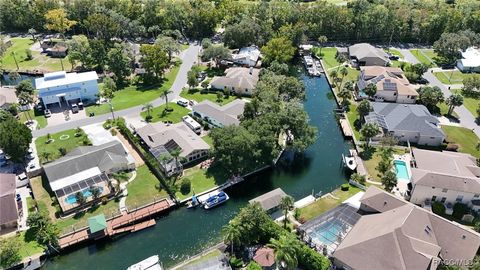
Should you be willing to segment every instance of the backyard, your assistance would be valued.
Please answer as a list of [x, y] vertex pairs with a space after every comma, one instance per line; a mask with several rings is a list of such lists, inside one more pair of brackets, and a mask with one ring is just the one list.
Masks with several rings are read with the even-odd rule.
[[442, 126], [443, 131], [446, 133], [447, 137], [446, 141], [460, 145], [458, 151], [470, 154], [475, 157], [480, 158], [480, 152], [477, 147], [479, 140], [475, 133], [471, 130], [466, 128], [461, 127], [449, 126]]
[[[167, 111], [166, 108], [166, 104], [153, 108], [150, 113], [151, 113], [152, 119], [149, 121], [151, 122], [166, 121], [170, 121], [174, 123], [177, 123], [182, 121], [182, 117], [186, 115], [190, 112], [190, 110], [175, 103], [168, 103], [168, 107], [174, 111]], [[141, 113], [142, 119], [146, 117], [148, 112], [145, 110]]]
[[44, 70], [49, 72], [62, 70], [62, 63], [63, 61], [64, 70], [71, 70], [72, 66], [68, 60], [68, 56], [62, 59], [60, 58], [53, 58], [49, 57], [44, 54], [37, 51], [32, 51], [32, 55], [33, 59], [27, 61], [27, 55], [26, 50], [31, 48], [34, 43], [34, 41], [29, 38], [11, 38], [12, 44], [6, 51], [2, 59], [2, 67], [6, 70], [17, 70], [15, 59], [17, 60], [18, 66], [20, 70]]
[[359, 140], [361, 139], [361, 135], [359, 131], [360, 117], [357, 111], [357, 105], [353, 103], [351, 105], [350, 103], [349, 109], [346, 114], [347, 118], [352, 129], [354, 134], [355, 139]]
[[128, 209], [133, 209], [140, 206], [150, 203], [155, 199], [163, 198], [169, 196], [165, 190], [158, 188], [162, 186], [159, 181], [146, 165], [143, 165], [137, 168], [137, 176], [132, 182], [127, 185], [128, 195], [126, 201], [126, 205]]
[[303, 208], [300, 209], [300, 220], [307, 221], [314, 218], [339, 205], [344, 201], [362, 190], [356, 187], [350, 185], [348, 191], [343, 191], [339, 188], [338, 188], [330, 193], [338, 199], [336, 199], [328, 195]]
[[[369, 175], [372, 180], [377, 182], [381, 182], [381, 180], [379, 176], [378, 177], [379, 172], [376, 168], [379, 163], [381, 159], [379, 148], [373, 147], [370, 148], [370, 152], [366, 153], [365, 151], [361, 153], [364, 165]], [[405, 154], [405, 150], [396, 148], [394, 148], [393, 151], [394, 154]]]
[[185, 89], [181, 92], [180, 96], [184, 98], [189, 100], [193, 100], [197, 102], [201, 102], [205, 100], [209, 100], [220, 105], [224, 105], [236, 99], [236, 97], [231, 95], [230, 94], [227, 98], [222, 92], [222, 98], [218, 99], [217, 96], [217, 92], [203, 92], [202, 89]]
[[[164, 81], [160, 84], [150, 86], [132, 85], [126, 87], [115, 92], [111, 102], [114, 111], [121, 110], [136, 106], [139, 106], [152, 101], [158, 98], [162, 98], [163, 91], [171, 88], [180, 68], [180, 64], [179, 63], [164, 75]], [[86, 108], [87, 115], [91, 113], [98, 115], [105, 114], [110, 112], [110, 108], [109, 104], [102, 104], [98, 105], [93, 105]]]
[[79, 146], [92, 145], [86, 134], [82, 131], [76, 135], [77, 129], [72, 129], [49, 135], [52, 140], [54, 141], [48, 142], [49, 136], [48, 135], [37, 138], [35, 141], [36, 146], [39, 157], [42, 164], [61, 158], [62, 154], [59, 150], [63, 148], [66, 151], [63, 153], [67, 153]]
[[[191, 188], [189, 194], [183, 194], [179, 191], [175, 194], [177, 198], [181, 200], [187, 198], [191, 197], [194, 193], [197, 194], [217, 186], [225, 182], [228, 178], [227, 173], [220, 168], [212, 165], [209, 169], [202, 169], [198, 166], [190, 168], [184, 170], [182, 178], [188, 178], [191, 182]], [[181, 183], [182, 179], [179, 179], [176, 181], [177, 185]]]

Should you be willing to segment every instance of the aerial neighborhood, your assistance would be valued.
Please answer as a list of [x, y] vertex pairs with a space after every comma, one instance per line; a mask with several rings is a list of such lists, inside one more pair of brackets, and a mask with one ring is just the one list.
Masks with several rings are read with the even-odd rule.
[[480, 36], [479, 3], [475, 0], [376, 1], [356, 0], [289, 1], [138, 0], [108, 1], [0, 0], [0, 213], [0, 269], [102, 269], [157, 270], [169, 269], [314, 270], [429, 270], [480, 269]]

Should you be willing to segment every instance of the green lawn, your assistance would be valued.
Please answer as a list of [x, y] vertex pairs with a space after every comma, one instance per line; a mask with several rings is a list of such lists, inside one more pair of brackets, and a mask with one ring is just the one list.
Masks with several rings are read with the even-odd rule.
[[447, 84], [462, 84], [464, 79], [469, 76], [474, 76], [471, 74], [465, 74], [461, 72], [456, 70], [457, 71], [434, 72], [434, 74], [442, 83]]
[[[359, 115], [357, 111], [357, 105], [353, 103], [349, 105], [349, 110], [346, 114], [350, 124], [354, 133], [354, 137], [358, 140], [360, 140], [361, 136], [358, 128], [360, 119]], [[357, 122], [357, 126], [356, 124]]]
[[[175, 194], [177, 198], [181, 200], [192, 196], [194, 191], [197, 194], [212, 188], [219, 185], [223, 183], [227, 180], [227, 175], [224, 171], [217, 167], [211, 167], [208, 169], [200, 169], [199, 166], [196, 166], [191, 168], [184, 170], [182, 178], [187, 178], [191, 180], [192, 186], [191, 191], [187, 194], [183, 194], [179, 191]], [[176, 181], [177, 185], [181, 183], [182, 179], [179, 179]]]
[[[432, 50], [422, 49], [423, 50], [415, 49], [411, 49], [410, 51], [420, 62], [425, 64], [427, 65], [431, 65], [431, 67], [435, 67], [437, 66], [435, 62], [433, 61], [435, 57], [437, 57], [436, 53]], [[425, 56], [427, 56], [431, 59], [429, 59]]]
[[385, 50], [393, 55], [397, 56], [401, 58], [404, 58], [403, 54], [398, 50], [394, 49], [387, 49], [389, 50]]
[[[179, 71], [180, 65], [177, 65], [165, 74], [165, 80], [161, 85], [157, 85], [145, 87], [143, 86], [131, 85], [115, 92], [114, 97], [111, 102], [114, 110], [115, 111], [121, 110], [136, 106], [142, 105], [149, 102], [161, 97], [163, 91], [171, 87]], [[93, 105], [86, 108], [87, 115], [91, 113], [98, 115], [105, 114], [110, 112], [110, 106], [107, 104], [103, 104], [99, 105]]]
[[48, 213], [49, 217], [54, 220], [57, 209], [47, 189], [49, 189], [47, 177], [42, 177], [38, 176], [30, 179], [31, 187], [33, 193], [40, 212]]
[[28, 211], [29, 214], [37, 212], [36, 211], [35, 204], [35, 200], [31, 197], [28, 197], [26, 198]]
[[47, 124], [47, 120], [44, 116], [42, 112], [41, 114], [38, 110], [32, 109], [31, 110], [18, 113], [20, 118], [19, 121], [23, 123], [24, 123], [28, 120], [30, 120], [30, 117], [37, 121], [37, 129], [40, 129], [46, 127], [48, 123]]
[[461, 127], [449, 126], [442, 126], [442, 128], [446, 134], [448, 142], [455, 143], [459, 145], [459, 151], [461, 152], [468, 153], [480, 159], [480, 152], [476, 148], [477, 144], [480, 142], [479, 139], [473, 131], [469, 129]]
[[217, 98], [217, 92], [202, 93], [201, 89], [186, 89], [181, 92], [180, 96], [186, 99], [190, 100], [194, 100], [198, 102], [204, 101], [205, 100], [209, 100], [220, 105], [224, 105], [236, 99], [236, 97], [231, 95], [225, 98], [225, 97], [222, 92], [222, 97], [219, 101]]
[[[177, 123], [182, 121], [182, 117], [186, 115], [190, 112], [190, 110], [175, 103], [168, 103], [168, 107], [173, 109], [173, 111], [169, 112], [165, 111], [166, 106], [165, 104], [158, 107], [153, 108], [151, 111], [151, 116], [153, 117], [150, 122], [167, 121], [172, 121], [173, 123]], [[144, 120], [147, 115], [147, 111], [144, 111], [140, 113]]]
[[159, 187], [162, 187], [159, 181], [146, 165], [143, 165], [137, 168], [137, 176], [132, 182], [127, 185], [128, 194], [126, 202], [127, 208], [131, 209], [150, 203], [155, 199], [157, 199], [168, 196], [167, 192], [162, 189], [159, 192]]
[[215, 249], [211, 251], [191, 261], [190, 261], [186, 264], [178, 269], [178, 270], [187, 269], [192, 269], [191, 267], [195, 265], [203, 262], [207, 260], [221, 255], [222, 253], [217, 249]]
[[201, 138], [209, 145], [213, 148], [213, 142], [212, 138], [208, 135], [204, 136]]
[[[85, 145], [90, 145], [91, 143], [86, 134], [78, 137], [75, 137], [76, 129], [68, 130], [53, 134], [51, 134], [51, 138], [55, 141], [47, 143], [48, 135], [37, 138], [35, 142], [37, 150], [41, 163], [49, 162], [57, 159], [61, 157], [60, 148], [65, 148], [67, 153], [69, 152], [78, 146]], [[41, 155], [45, 152], [50, 154], [47, 160]], [[69, 139], [59, 139], [63, 135], [67, 135]]]
[[[19, 66], [20, 70], [32, 70], [36, 69], [50, 71], [57, 71], [62, 70], [60, 58], [51, 58], [41, 53], [36, 51], [32, 51], [33, 60], [27, 60], [26, 49], [30, 49], [34, 42], [29, 38], [12, 38], [12, 46], [9, 47], [5, 53], [2, 59], [3, 64], [3, 68], [7, 70], [17, 70], [14, 57], [12, 53], [15, 52], [15, 57]], [[62, 59], [65, 70], [71, 70], [71, 64], [69, 63], [68, 58]]]
[[[377, 148], [371, 148], [372, 152], [367, 155], [366, 155], [362, 153], [364, 158], [363, 162], [368, 173], [373, 180], [373, 181], [380, 182], [382, 181], [378, 175], [379, 173], [376, 168], [378, 164], [381, 160], [380, 151], [379, 152]], [[395, 155], [396, 154], [404, 154], [405, 150], [394, 148], [393, 150]], [[368, 155], [368, 159], [364, 157]]]
[[[336, 67], [341, 64], [335, 58], [337, 51], [337, 49], [333, 47], [326, 47], [321, 49], [321, 54], [324, 56], [321, 56], [323, 62], [325, 66], [324, 68], [328, 70], [334, 67]], [[314, 52], [318, 58], [319, 56], [320, 58], [320, 48], [314, 48]]]
[[474, 117], [478, 117], [477, 112], [477, 110], [480, 106], [480, 99], [473, 98], [464, 96], [464, 106], [471, 112]]
[[19, 235], [15, 236], [19, 241], [21, 245], [20, 250], [20, 255], [22, 258], [26, 258], [31, 256], [35, 254], [42, 253], [44, 250], [44, 248], [34, 240], [32, 235], [29, 235], [25, 232], [21, 232]]
[[353, 186], [350, 186], [348, 191], [343, 191], [339, 188], [338, 188], [332, 192], [332, 195], [340, 199], [337, 200], [333, 198], [328, 196], [320, 199], [313, 203], [305, 207], [300, 209], [300, 220], [307, 221], [314, 218], [335, 207], [339, 205], [344, 201], [362, 190]]

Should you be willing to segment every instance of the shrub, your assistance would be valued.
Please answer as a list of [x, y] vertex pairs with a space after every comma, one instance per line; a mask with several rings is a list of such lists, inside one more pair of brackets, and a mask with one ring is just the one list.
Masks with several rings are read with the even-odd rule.
[[231, 259], [230, 257], [230, 265], [234, 268], [239, 268], [243, 266], [243, 262], [242, 259], [238, 258], [237, 259], [234, 255]]
[[109, 129], [112, 127], [112, 121], [111, 119], [107, 119], [103, 124], [103, 127], [108, 130]]
[[251, 261], [247, 266], [246, 270], [262, 270], [262, 268], [259, 264], [254, 261]]
[[191, 187], [191, 183], [190, 179], [186, 178], [183, 178], [180, 185], [180, 190], [183, 195], [190, 193]]
[[445, 209], [446, 211], [444, 204], [439, 202], [433, 202], [432, 205], [432, 209], [433, 213], [434, 213], [441, 216], [445, 214]]
[[344, 191], [348, 191], [349, 189], [349, 184], [342, 184], [341, 186], [341, 190]]
[[305, 269], [309, 269], [324, 270], [329, 269], [330, 265], [330, 261], [325, 257], [316, 252], [305, 245], [302, 245], [298, 252], [298, 263], [300, 268]]
[[153, 118], [153, 116], [149, 115], [148, 114], [145, 118], [146, 122], [151, 122], [151, 121]]
[[58, 149], [58, 150], [62, 156], [65, 156], [67, 154], [67, 150], [65, 148], [61, 147], [59, 148]]
[[26, 60], [32, 60], [33, 58], [32, 51], [29, 49], [27, 49], [25, 50], [26, 54]]
[[301, 215], [301, 211], [300, 208], [295, 208], [294, 211], [294, 217], [297, 221], [299, 219]]
[[118, 132], [117, 131], [116, 129], [111, 129], [110, 132], [112, 136], [116, 136]]
[[453, 212], [452, 216], [456, 219], [462, 219], [463, 216], [469, 212], [469, 208], [466, 204], [460, 203], [455, 203], [453, 207]]

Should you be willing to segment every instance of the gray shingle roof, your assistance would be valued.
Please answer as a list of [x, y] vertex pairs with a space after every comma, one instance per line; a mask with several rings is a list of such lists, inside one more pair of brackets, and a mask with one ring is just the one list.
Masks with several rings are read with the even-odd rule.
[[[431, 115], [425, 106], [421, 105], [413, 105], [390, 103], [370, 102], [374, 110], [365, 119], [367, 123], [370, 122], [374, 122], [378, 124], [389, 131], [400, 132], [404, 131], [407, 132], [418, 132], [421, 136], [438, 137], [445, 137], [444, 132], [437, 125], [439, 122], [437, 118]], [[383, 119], [384, 123], [377, 122], [379, 119]]]
[[97, 146], [82, 146], [78, 147], [63, 157], [44, 166], [44, 170], [49, 181], [49, 182], [53, 182], [57, 180], [80, 172], [91, 168], [98, 167], [101, 171], [105, 171], [116, 164], [121, 163], [129, 164], [126, 156], [127, 154], [123, 146], [119, 141], [113, 141]]
[[226, 75], [221, 77], [214, 77], [211, 82], [211, 85], [218, 88], [229, 87], [233, 87], [237, 89], [254, 89], [259, 79], [259, 74], [260, 70], [259, 69], [239, 67], [233, 67], [235, 68], [230, 68], [226, 70]]
[[208, 100], [205, 100], [193, 106], [192, 109], [195, 113], [195, 111], [214, 119], [221, 123], [225, 126], [232, 125], [238, 125], [240, 122], [237, 117], [243, 114], [245, 103], [242, 99], [237, 99], [223, 106], [217, 104]]
[[9, 223], [18, 219], [18, 215], [15, 197], [16, 179], [15, 174], [0, 174], [0, 225]]
[[365, 58], [377, 58], [381, 59], [384, 63], [388, 62], [388, 60], [386, 56], [386, 53], [381, 49], [375, 47], [370, 44], [366, 43], [359, 43], [349, 47], [349, 52], [350, 56], [352, 56], [356, 57], [360, 61]]
[[282, 198], [287, 196], [287, 195], [281, 188], [277, 188], [277, 189], [271, 191], [253, 199], [248, 202], [253, 203], [258, 202], [262, 208], [266, 211], [267, 211], [276, 207], [279, 206], [280, 202]]

